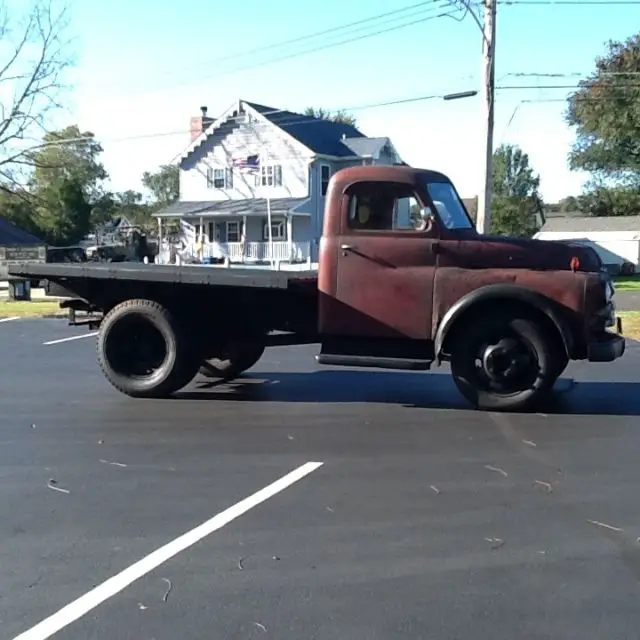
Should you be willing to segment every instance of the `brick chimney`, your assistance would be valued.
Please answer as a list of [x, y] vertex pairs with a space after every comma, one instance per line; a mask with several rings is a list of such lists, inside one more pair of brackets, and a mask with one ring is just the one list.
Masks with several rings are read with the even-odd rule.
[[214, 118], [208, 117], [207, 114], [208, 106], [201, 106], [201, 116], [192, 117], [190, 121], [190, 134], [192, 143], [210, 124], [214, 123]]

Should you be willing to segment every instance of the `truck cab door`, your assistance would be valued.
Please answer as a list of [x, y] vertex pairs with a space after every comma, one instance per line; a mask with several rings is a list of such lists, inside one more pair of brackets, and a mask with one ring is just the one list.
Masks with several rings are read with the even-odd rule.
[[437, 222], [432, 215], [427, 221], [422, 217], [428, 206], [409, 183], [381, 182], [355, 182], [344, 194], [340, 236], [337, 240], [337, 258], [335, 300], [321, 317], [323, 333], [364, 338], [395, 338], [415, 340], [430, 340], [432, 336], [433, 293], [439, 236]]

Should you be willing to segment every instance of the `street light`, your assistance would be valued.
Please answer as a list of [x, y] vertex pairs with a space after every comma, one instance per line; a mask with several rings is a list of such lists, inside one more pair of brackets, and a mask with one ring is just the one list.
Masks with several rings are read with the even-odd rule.
[[443, 96], [443, 100], [447, 101], [467, 98], [476, 96], [479, 92], [476, 90], [470, 90], [466, 91], [448, 94]]

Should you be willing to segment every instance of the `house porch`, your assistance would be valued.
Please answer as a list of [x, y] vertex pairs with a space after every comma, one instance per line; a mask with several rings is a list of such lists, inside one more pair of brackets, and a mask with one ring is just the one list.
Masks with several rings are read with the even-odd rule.
[[[164, 215], [158, 215], [159, 237], [163, 238], [163, 222], [165, 227], [169, 221], [178, 219], [188, 223], [190, 233], [182, 236], [183, 250], [182, 255], [195, 260], [207, 262], [209, 258], [223, 258], [232, 264], [285, 263], [299, 264], [309, 261], [311, 257], [311, 234], [310, 213], [296, 210], [298, 205], [306, 203], [307, 199], [281, 199], [285, 202], [274, 200], [271, 204], [271, 228], [268, 223], [269, 217], [266, 201], [254, 200], [237, 202], [231, 201], [211, 203], [207, 206], [183, 213], [167, 211]], [[169, 244], [161, 242], [160, 262], [169, 262]]]

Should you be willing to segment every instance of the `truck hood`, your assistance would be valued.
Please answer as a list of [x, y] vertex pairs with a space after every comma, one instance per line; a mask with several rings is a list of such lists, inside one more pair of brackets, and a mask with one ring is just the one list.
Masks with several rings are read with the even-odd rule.
[[449, 244], [443, 253], [448, 253], [452, 249], [459, 261], [458, 266], [469, 268], [506, 268], [544, 270], [571, 270], [571, 262], [574, 257], [579, 260], [578, 271], [596, 272], [602, 270], [603, 264], [597, 252], [591, 247], [565, 241], [553, 241], [480, 235], [471, 240], [459, 242], [455, 249]]

